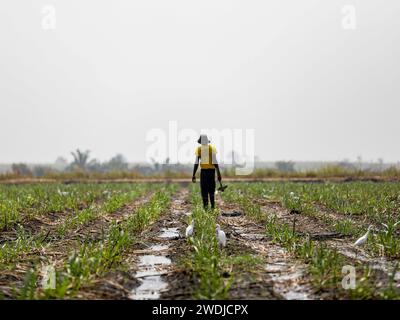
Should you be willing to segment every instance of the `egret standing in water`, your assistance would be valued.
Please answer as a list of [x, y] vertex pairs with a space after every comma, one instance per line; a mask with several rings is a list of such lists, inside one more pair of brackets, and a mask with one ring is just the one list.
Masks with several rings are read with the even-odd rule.
[[219, 246], [224, 247], [226, 246], [226, 235], [224, 231], [222, 230], [221, 229], [219, 224], [217, 224], [216, 227], [217, 237], [219, 245]]
[[186, 228], [186, 233], [185, 231], [186, 238], [193, 236], [194, 232], [194, 227], [195, 223], [194, 219], [193, 219], [191, 224]]

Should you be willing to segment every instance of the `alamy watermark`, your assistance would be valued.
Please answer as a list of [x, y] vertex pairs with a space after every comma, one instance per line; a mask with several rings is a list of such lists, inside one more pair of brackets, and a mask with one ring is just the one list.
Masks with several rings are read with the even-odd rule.
[[357, 20], [356, 9], [354, 5], [346, 5], [344, 6], [343, 6], [341, 11], [342, 13], [342, 28], [345, 30], [355, 30], [357, 27]]
[[47, 265], [43, 267], [42, 270], [41, 275], [42, 273], [42, 278], [41, 285], [44, 290], [52, 289], [53, 291], [56, 287], [56, 273], [54, 265]]
[[342, 288], [346, 290], [352, 289], [352, 290], [356, 288], [356, 270], [354, 266], [346, 265], [342, 267], [342, 275], [344, 275], [344, 277], [342, 279]]
[[[158, 128], [154, 128], [148, 131], [146, 135], [146, 142], [149, 144], [146, 149], [146, 159], [149, 163], [152, 162], [174, 164], [192, 163], [195, 158], [195, 147], [200, 134], [206, 134], [212, 145], [216, 147], [217, 151], [216, 159], [210, 160], [223, 165], [232, 165], [235, 169], [236, 175], [249, 175], [254, 171], [255, 148], [255, 129], [203, 129], [199, 132], [193, 129], [178, 129], [178, 121], [168, 121], [168, 131]], [[207, 148], [201, 148], [202, 159], [208, 159]]]
[[41, 10], [42, 17], [41, 22], [41, 26], [43, 30], [55, 30], [56, 28], [56, 10], [54, 6], [52, 5], [45, 5]]

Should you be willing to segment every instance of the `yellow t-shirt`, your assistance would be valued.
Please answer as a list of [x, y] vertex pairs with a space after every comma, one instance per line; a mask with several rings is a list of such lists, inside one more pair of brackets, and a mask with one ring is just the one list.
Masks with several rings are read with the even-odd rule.
[[214, 146], [210, 144], [208, 145], [202, 145], [196, 148], [196, 156], [201, 158], [200, 159], [200, 165], [201, 169], [213, 169], [215, 168], [216, 160], [216, 155], [217, 151], [215, 146]]

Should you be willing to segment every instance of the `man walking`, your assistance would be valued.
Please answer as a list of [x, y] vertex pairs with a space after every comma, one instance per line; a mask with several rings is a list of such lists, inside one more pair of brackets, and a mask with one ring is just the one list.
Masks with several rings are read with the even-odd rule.
[[216, 155], [217, 151], [215, 146], [211, 145], [209, 140], [207, 136], [202, 134], [198, 140], [200, 146], [196, 148], [196, 160], [194, 166], [192, 178], [192, 182], [195, 183], [196, 179], [195, 175], [197, 171], [200, 162], [201, 171], [200, 174], [200, 180], [201, 192], [203, 203], [204, 208], [207, 209], [210, 200], [212, 210], [215, 208], [215, 199], [214, 197], [216, 185], [215, 180], [215, 169], [217, 172], [218, 181], [221, 182], [221, 175], [218, 163], [217, 164]]

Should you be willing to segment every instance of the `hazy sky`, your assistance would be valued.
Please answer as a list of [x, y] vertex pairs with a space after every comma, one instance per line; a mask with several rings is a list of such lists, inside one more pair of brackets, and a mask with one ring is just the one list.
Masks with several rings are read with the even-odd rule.
[[[201, 0], [108, 0], [28, 1], [0, 0], [0, 163], [20, 161], [33, 162], [52, 162], [59, 156], [69, 157], [69, 151], [78, 147], [91, 150], [94, 157], [105, 160], [120, 151], [131, 161], [144, 160], [147, 145], [146, 134], [152, 127], [167, 130], [169, 120], [178, 121], [178, 128], [255, 129], [256, 154], [264, 160], [338, 160], [362, 155], [365, 160], [383, 158], [387, 161], [400, 161], [399, 139], [400, 135], [400, 0], [329, 0], [259, 0]], [[355, 5], [357, 23], [355, 31], [342, 28], [342, 6]], [[42, 8], [50, 4], [56, 9], [56, 30], [44, 30]]]

